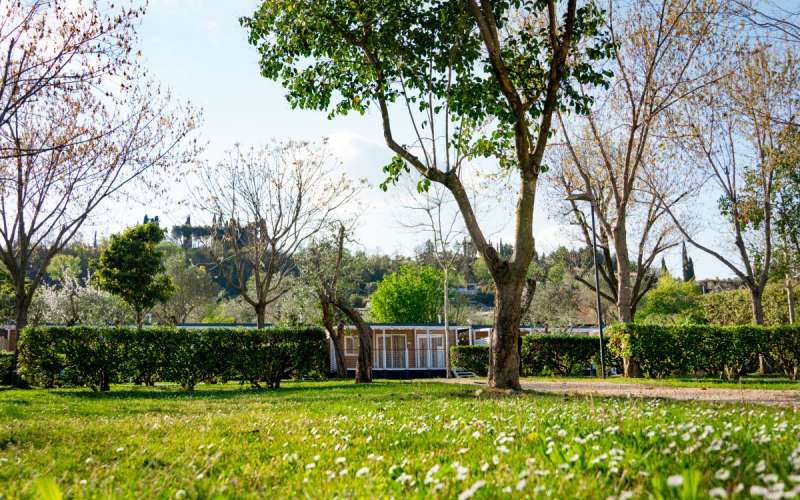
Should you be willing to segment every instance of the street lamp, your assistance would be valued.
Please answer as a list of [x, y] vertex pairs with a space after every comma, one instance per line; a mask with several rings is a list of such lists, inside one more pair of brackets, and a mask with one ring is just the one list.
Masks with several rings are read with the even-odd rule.
[[592, 194], [588, 192], [579, 192], [570, 194], [565, 199], [568, 201], [587, 201], [590, 205], [592, 232], [593, 238], [592, 255], [594, 263], [595, 284], [596, 296], [596, 303], [600, 342], [600, 362], [602, 377], [604, 380], [606, 376], [604, 358], [604, 344], [603, 323], [601, 305], [601, 298], [599, 286], [599, 274], [596, 251], [597, 247], [597, 236], [595, 226], [595, 216], [594, 214], [595, 200]]

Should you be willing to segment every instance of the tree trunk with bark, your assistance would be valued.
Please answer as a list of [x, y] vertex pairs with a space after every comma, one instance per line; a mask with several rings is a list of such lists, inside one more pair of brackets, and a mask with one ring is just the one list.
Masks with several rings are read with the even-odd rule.
[[449, 341], [449, 320], [448, 316], [449, 312], [449, 273], [446, 267], [443, 274], [443, 310], [444, 338], [445, 356], [446, 378], [451, 378], [451, 372], [450, 357], [449, 348], [450, 348]]
[[264, 328], [266, 323], [265, 319], [266, 311], [266, 303], [257, 303], [254, 305], [255, 313], [256, 311], [257, 328], [260, 329]]
[[372, 383], [372, 378], [373, 359], [372, 342], [373, 333], [369, 324], [365, 322], [359, 312], [343, 300], [337, 299], [334, 305], [355, 325], [359, 336], [359, 351], [357, 361], [355, 382], [358, 384], [363, 383]]
[[489, 387], [520, 390], [519, 375], [519, 361], [518, 340], [520, 336], [519, 328], [522, 311], [522, 287], [520, 283], [514, 282], [502, 282], [498, 281], [496, 285], [494, 321], [494, 326], [491, 332], [491, 343], [489, 381]]
[[346, 378], [347, 372], [344, 356], [344, 323], [339, 321], [337, 325], [334, 327], [331, 311], [332, 304], [328, 303], [324, 295], [320, 294], [319, 298], [321, 303], [322, 315], [322, 323], [331, 341], [333, 348], [334, 357], [336, 366], [336, 375], [340, 378]]
[[789, 324], [794, 324], [796, 320], [795, 308], [794, 299], [794, 292], [792, 286], [791, 280], [788, 275], [785, 278], [785, 288], [787, 297], [787, 301], [788, 313]]
[[[628, 323], [633, 321], [634, 311], [632, 304], [631, 277], [631, 268], [629, 259], [627, 253], [627, 234], [624, 226], [617, 228], [614, 233], [615, 245], [617, 249], [616, 255], [617, 269], [617, 298], [616, 305], [619, 320], [623, 322]], [[626, 377], [637, 378], [642, 376], [639, 362], [635, 358], [625, 357], [623, 360], [623, 375]]]
[[752, 286], [749, 288], [751, 297], [751, 305], [753, 320], [756, 325], [764, 325], [765, 321], [764, 319], [763, 300], [763, 290], [757, 286]]

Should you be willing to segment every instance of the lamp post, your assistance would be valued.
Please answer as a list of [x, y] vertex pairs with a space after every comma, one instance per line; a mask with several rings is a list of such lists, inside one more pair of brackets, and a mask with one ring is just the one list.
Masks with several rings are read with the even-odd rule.
[[601, 297], [599, 287], [599, 274], [596, 251], [597, 247], [597, 236], [595, 226], [595, 217], [594, 212], [595, 200], [592, 194], [587, 191], [582, 193], [573, 193], [564, 198], [568, 201], [587, 201], [590, 205], [592, 233], [593, 237], [592, 254], [594, 266], [596, 299], [596, 304], [600, 342], [600, 363], [602, 378], [606, 378], [604, 355], [604, 344], [603, 323], [601, 305]]

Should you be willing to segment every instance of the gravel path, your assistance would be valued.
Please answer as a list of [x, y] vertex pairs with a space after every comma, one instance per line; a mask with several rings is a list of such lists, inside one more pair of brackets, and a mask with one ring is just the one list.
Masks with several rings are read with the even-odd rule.
[[[773, 390], [706, 388], [688, 388], [596, 381], [523, 381], [521, 384], [524, 390], [551, 393], [603, 396], [626, 397], [660, 398], [687, 401], [732, 402], [740, 402], [786, 406], [794, 407], [800, 410], [800, 390]], [[470, 385], [481, 387], [487, 386], [485, 379], [436, 379], [441, 382]]]

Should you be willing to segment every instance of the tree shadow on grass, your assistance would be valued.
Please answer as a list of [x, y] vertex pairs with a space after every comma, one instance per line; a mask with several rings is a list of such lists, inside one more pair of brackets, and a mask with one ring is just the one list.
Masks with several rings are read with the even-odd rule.
[[[228, 384], [217, 387], [203, 384], [192, 391], [183, 390], [177, 385], [158, 385], [154, 387], [148, 387], [124, 385], [114, 385], [109, 392], [99, 392], [88, 389], [52, 390], [47, 392], [51, 394], [70, 399], [111, 401], [116, 400], [144, 401], [149, 400], [227, 400], [245, 398], [263, 398], [263, 400], [300, 401], [311, 399], [362, 398], [371, 400], [417, 398], [420, 392], [408, 388], [397, 382], [374, 382], [368, 385], [357, 385], [350, 381], [345, 380], [321, 384], [313, 383], [291, 383], [278, 389], [252, 388], [246, 384], [240, 385]], [[429, 396], [450, 396], [457, 391], [427, 392]]]

